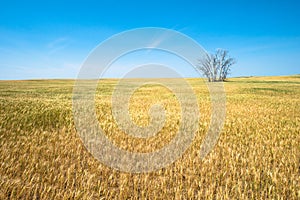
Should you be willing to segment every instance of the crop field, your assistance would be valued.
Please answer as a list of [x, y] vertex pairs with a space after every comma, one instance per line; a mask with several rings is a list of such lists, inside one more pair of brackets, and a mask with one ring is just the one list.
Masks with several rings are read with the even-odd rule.
[[[255, 77], [233, 78], [224, 83], [226, 94], [226, 117], [220, 137], [215, 147], [204, 159], [200, 159], [199, 152], [201, 144], [210, 124], [211, 104], [209, 93], [205, 82], [200, 79], [187, 79], [196, 94], [200, 113], [199, 128], [192, 143], [182, 156], [172, 164], [157, 171], [146, 173], [125, 173], [106, 166], [92, 156], [83, 144], [74, 124], [72, 108], [72, 96], [74, 80], [46, 80], [0, 81], [0, 199], [300, 199], [300, 75], [276, 77]], [[148, 110], [154, 103], [160, 103], [166, 110], [165, 126], [154, 136], [146, 139], [132, 137], [119, 130], [111, 111], [111, 97], [118, 79], [104, 79], [99, 82], [95, 98], [98, 121], [106, 136], [118, 147], [133, 152], [151, 152], [159, 149], [170, 142], [177, 132], [180, 124], [180, 107], [172, 92], [160, 85], [154, 84], [145, 85], [134, 92], [130, 100], [129, 112], [133, 122], [142, 127], [149, 124]]]

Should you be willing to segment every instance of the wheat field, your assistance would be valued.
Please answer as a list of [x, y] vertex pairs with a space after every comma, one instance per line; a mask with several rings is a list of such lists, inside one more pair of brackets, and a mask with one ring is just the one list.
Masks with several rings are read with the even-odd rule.
[[[193, 88], [197, 97], [201, 117], [195, 139], [183, 155], [174, 163], [160, 170], [148, 173], [126, 173], [118, 171], [101, 163], [88, 152], [77, 133], [73, 120], [72, 107], [72, 95], [74, 80], [46, 80], [0, 81], [0, 199], [300, 199], [300, 75], [276, 77], [255, 77], [233, 78], [224, 83], [226, 94], [226, 117], [223, 130], [216, 146], [203, 160], [199, 158], [199, 149], [209, 126], [211, 110], [209, 93], [204, 82], [199, 79], [187, 79]], [[101, 80], [96, 95], [96, 109], [99, 123], [108, 138], [118, 147], [135, 152], [149, 152], [159, 149], [172, 140], [178, 129], [180, 108], [172, 92], [159, 85], [152, 84], [139, 88], [131, 98], [129, 112], [133, 121], [140, 126], [147, 126], [149, 122], [148, 110], [151, 105], [158, 102], [162, 104], [167, 112], [165, 125], [157, 135], [148, 139], [134, 138], [119, 130], [112, 115], [111, 108], [111, 96], [118, 79], [106, 79]]]

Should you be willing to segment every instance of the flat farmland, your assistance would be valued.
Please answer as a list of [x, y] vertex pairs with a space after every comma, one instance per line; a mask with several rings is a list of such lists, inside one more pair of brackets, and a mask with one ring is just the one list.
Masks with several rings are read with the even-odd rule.
[[[103, 164], [92, 156], [83, 144], [74, 124], [72, 108], [72, 97], [74, 80], [44, 80], [0, 81], [0, 199], [300, 199], [300, 74], [295, 76], [230, 78], [224, 85], [226, 93], [226, 117], [220, 137], [215, 147], [204, 159], [200, 159], [199, 152], [203, 140], [209, 128], [211, 112], [211, 102], [206, 83], [200, 79], [187, 79], [194, 91], [197, 98], [200, 114], [199, 127], [193, 142], [181, 157], [172, 164], [160, 170], [148, 173], [126, 173], [118, 171]], [[100, 79], [95, 98], [95, 106], [99, 124], [107, 137], [117, 146], [128, 151], [137, 152], [150, 152], [160, 149], [174, 138], [180, 126], [180, 104], [170, 90], [158, 84], [148, 84], [136, 90], [130, 99], [129, 111], [132, 122], [142, 127], [148, 126], [150, 122], [148, 111], [153, 104], [159, 103], [165, 108], [166, 114], [164, 126], [155, 136], [145, 139], [130, 136], [119, 129], [112, 114], [111, 98], [118, 79]]]

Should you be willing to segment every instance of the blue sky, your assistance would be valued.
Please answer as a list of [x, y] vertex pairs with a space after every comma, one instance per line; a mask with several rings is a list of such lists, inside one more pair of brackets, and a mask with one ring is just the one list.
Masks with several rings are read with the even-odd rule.
[[130, 29], [144, 27], [160, 27], [172, 29], [179, 31], [194, 39], [202, 45], [207, 51], [212, 52], [217, 48], [229, 49], [231, 55], [236, 58], [237, 64], [233, 66], [231, 76], [272, 75], [300, 74], [300, 1], [283, 0], [263, 1], [249, 0], [241, 1], [161, 1], [87, 1], [36, 1], [2, 1], [0, 3], [0, 79], [66, 78], [76, 78], [81, 65], [90, 52], [101, 42], [114, 34]]

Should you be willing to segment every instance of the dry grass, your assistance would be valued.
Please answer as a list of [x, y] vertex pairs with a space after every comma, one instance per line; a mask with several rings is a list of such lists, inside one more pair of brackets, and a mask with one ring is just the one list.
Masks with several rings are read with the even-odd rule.
[[[196, 79], [188, 79], [197, 94], [201, 115], [200, 127], [194, 142], [181, 158], [171, 165], [158, 171], [145, 174], [136, 174], [122, 173], [105, 166], [92, 157], [83, 145], [75, 130], [72, 115], [72, 80], [8, 81], [0, 81], [0, 199], [190, 199], [300, 199], [300, 191], [300, 76], [283, 77], [235, 78], [225, 83], [227, 95], [227, 115], [223, 131], [216, 147], [204, 160], [199, 160], [200, 145], [209, 125], [210, 107], [208, 92], [204, 83]], [[132, 138], [118, 130], [111, 114], [110, 105], [110, 96], [117, 80], [104, 80], [97, 90], [97, 112], [101, 126], [112, 141], [122, 148], [132, 151], [148, 152], [160, 148], [172, 139], [178, 128], [178, 124], [173, 122], [178, 120], [178, 105], [170, 92], [165, 90], [163, 97], [157, 94], [165, 89], [154, 85], [140, 88], [131, 99], [130, 113], [132, 118], [138, 125], [145, 126], [149, 121], [146, 111], [150, 105], [158, 101], [163, 104], [168, 112], [165, 127], [156, 137], [145, 140]]]

